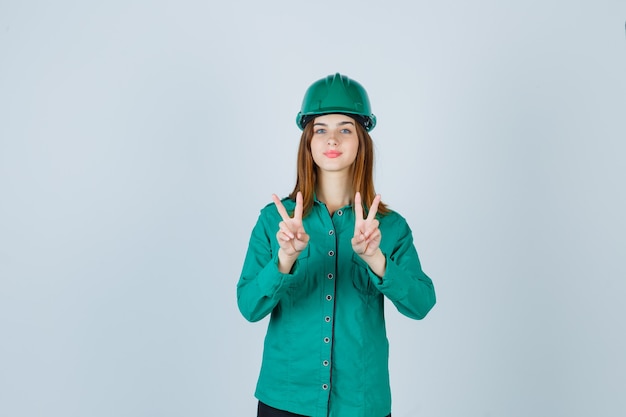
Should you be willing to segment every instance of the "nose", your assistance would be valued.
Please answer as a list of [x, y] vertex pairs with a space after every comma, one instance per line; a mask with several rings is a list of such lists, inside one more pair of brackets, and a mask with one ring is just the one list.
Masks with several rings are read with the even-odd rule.
[[331, 132], [328, 137], [327, 142], [328, 145], [331, 146], [336, 146], [338, 142], [337, 141], [335, 138], [335, 134], [332, 132]]

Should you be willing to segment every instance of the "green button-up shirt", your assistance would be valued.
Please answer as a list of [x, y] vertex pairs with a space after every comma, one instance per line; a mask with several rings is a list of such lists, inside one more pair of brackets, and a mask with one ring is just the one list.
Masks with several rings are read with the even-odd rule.
[[[382, 279], [374, 274], [352, 248], [351, 241], [354, 233], [355, 215], [351, 206], [347, 206], [330, 215], [324, 204], [316, 201], [311, 211], [303, 220], [303, 225], [310, 238], [308, 246], [300, 255], [289, 274], [279, 272], [277, 255], [279, 247], [276, 236], [281, 218], [273, 203], [264, 208], [252, 233], [241, 276], [237, 286], [238, 307], [248, 321], [257, 321], [271, 314], [264, 346], [262, 365], [255, 395], [261, 401], [276, 408], [311, 417], [384, 417], [392, 411], [388, 367], [388, 346], [384, 316], [384, 296], [391, 300], [402, 314], [415, 319], [422, 319], [436, 302], [432, 281], [422, 270], [409, 228], [404, 218], [394, 212], [378, 217], [382, 236], [380, 247], [386, 258], [386, 270]], [[283, 203], [288, 211], [293, 211], [295, 203], [286, 198]]]

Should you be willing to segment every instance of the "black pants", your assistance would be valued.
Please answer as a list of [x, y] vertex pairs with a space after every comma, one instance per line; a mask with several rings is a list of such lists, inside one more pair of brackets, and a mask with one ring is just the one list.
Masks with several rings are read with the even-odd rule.
[[[286, 411], [276, 409], [265, 404], [259, 401], [258, 408], [258, 412], [257, 417], [307, 417], [302, 415], [288, 412]], [[391, 417], [390, 413], [387, 417]]]

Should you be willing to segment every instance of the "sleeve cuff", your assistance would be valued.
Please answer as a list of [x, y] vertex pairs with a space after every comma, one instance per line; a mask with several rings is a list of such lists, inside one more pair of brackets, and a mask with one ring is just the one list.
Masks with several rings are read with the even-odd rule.
[[371, 280], [379, 290], [383, 294], [392, 301], [398, 301], [408, 296], [408, 289], [402, 279], [396, 279], [402, 275], [399, 267], [386, 255], [386, 262], [385, 273], [383, 277], [379, 277], [372, 271], [368, 267], [368, 271]]
[[300, 258], [296, 259], [291, 271], [289, 274], [284, 274], [279, 271], [278, 266], [278, 255], [275, 255], [265, 268], [258, 278], [258, 284], [263, 294], [264, 294], [268, 297], [273, 298], [279, 297], [283, 294], [290, 283], [299, 272], [300, 268]]

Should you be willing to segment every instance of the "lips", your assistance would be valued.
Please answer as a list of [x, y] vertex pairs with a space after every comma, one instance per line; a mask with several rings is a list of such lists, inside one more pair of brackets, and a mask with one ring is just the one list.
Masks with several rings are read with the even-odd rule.
[[342, 153], [338, 151], [330, 150], [326, 152], [325, 151], [324, 155], [329, 158], [335, 158], [339, 157]]

